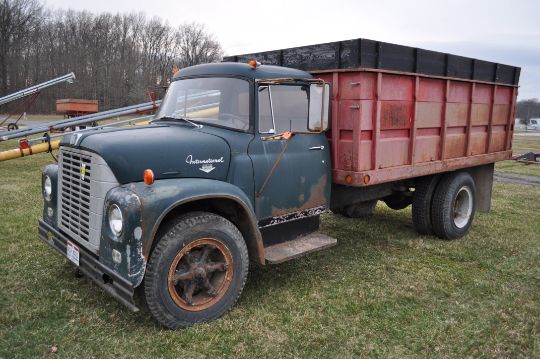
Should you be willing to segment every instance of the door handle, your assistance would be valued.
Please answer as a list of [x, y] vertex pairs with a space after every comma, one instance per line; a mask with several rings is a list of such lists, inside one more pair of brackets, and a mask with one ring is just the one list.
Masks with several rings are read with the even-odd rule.
[[322, 150], [324, 149], [324, 145], [319, 145], [321, 146], [314, 146], [309, 148], [309, 150]]

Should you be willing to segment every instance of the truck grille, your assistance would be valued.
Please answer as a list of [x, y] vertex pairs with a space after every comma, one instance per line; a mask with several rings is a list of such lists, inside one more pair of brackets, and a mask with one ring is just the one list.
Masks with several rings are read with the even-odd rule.
[[59, 161], [59, 193], [58, 220], [59, 228], [79, 243], [94, 252], [98, 252], [101, 229], [105, 196], [108, 190], [119, 185], [116, 179], [103, 159], [97, 154], [82, 150], [66, 147], [61, 147]]

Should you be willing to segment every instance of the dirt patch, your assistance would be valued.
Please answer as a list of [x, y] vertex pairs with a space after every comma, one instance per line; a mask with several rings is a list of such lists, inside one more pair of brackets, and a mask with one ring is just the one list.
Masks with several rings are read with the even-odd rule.
[[527, 175], [522, 175], [506, 173], [496, 172], [494, 174], [494, 180], [500, 182], [512, 183], [517, 184], [536, 186], [540, 186], [540, 177]]

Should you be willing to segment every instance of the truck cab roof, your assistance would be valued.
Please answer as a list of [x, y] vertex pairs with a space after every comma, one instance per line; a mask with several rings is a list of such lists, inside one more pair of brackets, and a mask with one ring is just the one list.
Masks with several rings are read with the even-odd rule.
[[231, 76], [239, 76], [254, 79], [272, 79], [281, 78], [304, 79], [311, 79], [314, 77], [307, 72], [300, 70], [284, 67], [268, 65], [260, 65], [255, 68], [245, 63], [223, 62], [225, 63], [214, 63], [197, 65], [185, 68], [177, 72], [173, 79], [176, 80], [183, 78], [201, 76], [220, 76], [224, 75]]

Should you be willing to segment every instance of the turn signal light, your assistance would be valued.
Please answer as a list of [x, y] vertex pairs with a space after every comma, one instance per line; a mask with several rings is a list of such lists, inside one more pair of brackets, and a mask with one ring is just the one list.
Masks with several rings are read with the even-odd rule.
[[364, 183], [364, 184], [368, 184], [370, 181], [370, 176], [366, 174], [366, 176], [365, 174], [363, 179]]
[[258, 67], [260, 64], [259, 62], [254, 59], [252, 59], [248, 61], [247, 64], [254, 68]]
[[154, 174], [152, 170], [150, 169], [146, 169], [143, 173], [143, 179], [146, 185], [152, 185], [154, 181]]
[[349, 184], [353, 183], [352, 182], [352, 180], [353, 180], [351, 175], [347, 175], [345, 178], [345, 181]]

